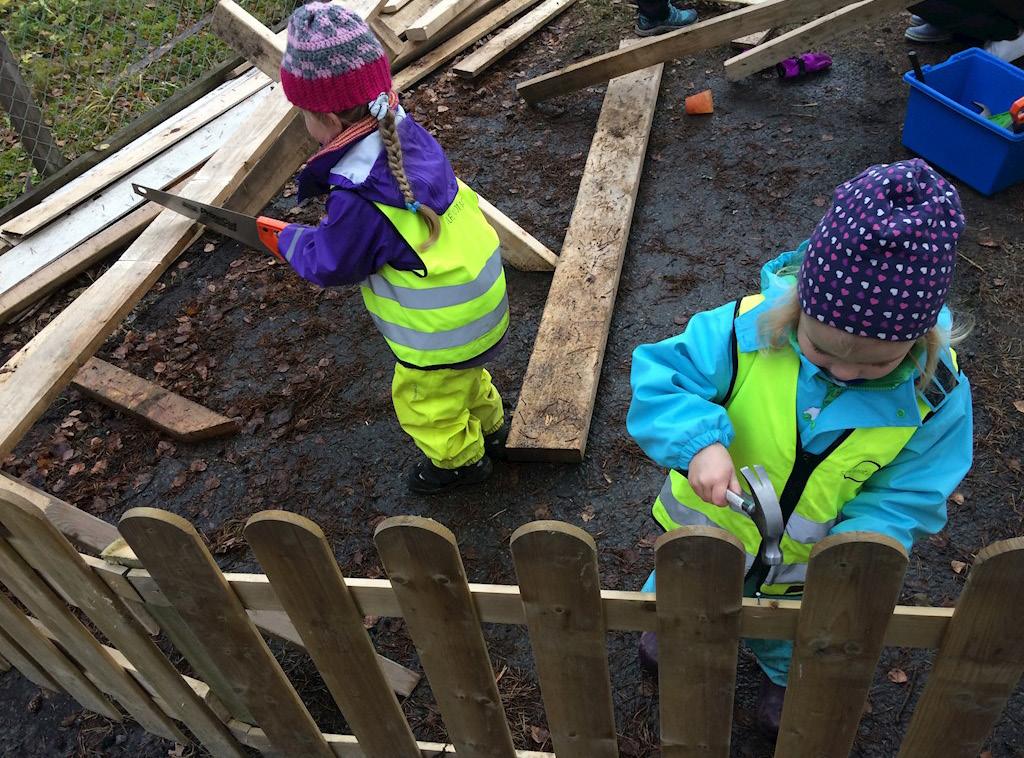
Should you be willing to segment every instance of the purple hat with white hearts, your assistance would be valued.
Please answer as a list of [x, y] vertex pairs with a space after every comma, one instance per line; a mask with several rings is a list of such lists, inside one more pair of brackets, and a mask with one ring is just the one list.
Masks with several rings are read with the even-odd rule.
[[950, 285], [955, 262], [957, 241], [966, 225], [957, 190], [920, 158], [873, 166], [835, 189], [830, 207], [811, 236], [798, 278], [799, 301], [804, 312], [822, 323], [855, 335], [890, 341], [913, 341], [927, 333], [936, 323]]

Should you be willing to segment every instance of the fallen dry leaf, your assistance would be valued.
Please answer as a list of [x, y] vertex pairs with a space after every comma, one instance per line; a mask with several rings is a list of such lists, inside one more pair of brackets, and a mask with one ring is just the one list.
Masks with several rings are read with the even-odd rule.
[[593, 520], [595, 513], [592, 505], [587, 505], [584, 509], [580, 514], [580, 518], [586, 523], [588, 523]]
[[83, 463], [74, 463], [70, 468], [68, 472], [68, 476], [75, 476], [83, 472], [86, 468]]
[[905, 671], [899, 668], [894, 668], [887, 673], [887, 677], [889, 681], [898, 684], [903, 684], [907, 682], [909, 678]]
[[203, 252], [208, 253], [212, 252], [216, 249], [216, 245], [212, 243], [208, 243], [204, 245]]
[[820, 195], [813, 198], [813, 202], [815, 206], [819, 207], [825, 207], [828, 202], [828, 197]]
[[968, 564], [964, 562], [957, 560], [952, 560], [950, 564], [953, 571], [957, 574], [963, 573], [966, 569]]
[[1019, 413], [1024, 413], [1024, 400], [1016, 400], [1012, 402], [1014, 407]]
[[949, 500], [958, 506], [963, 504], [965, 501], [965, 497], [961, 492], [957, 491], [950, 495]]
[[546, 743], [550, 737], [550, 733], [549, 730], [542, 726], [530, 725], [530, 731], [531, 737], [534, 742], [539, 745], [542, 745]]
[[1000, 243], [991, 238], [982, 238], [978, 240], [978, 245], [988, 248], [998, 248], [1002, 245]]
[[195, 459], [191, 464], [189, 469], [193, 472], [200, 472], [204, 471], [209, 467], [206, 461], [202, 459]]
[[363, 618], [363, 625], [365, 629], [372, 629], [380, 620], [381, 616], [368, 615]]

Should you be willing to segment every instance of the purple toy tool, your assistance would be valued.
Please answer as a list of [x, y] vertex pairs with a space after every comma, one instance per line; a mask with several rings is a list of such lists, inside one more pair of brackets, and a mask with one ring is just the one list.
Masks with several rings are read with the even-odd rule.
[[781, 79], [792, 79], [826, 70], [832, 66], [832, 59], [829, 54], [822, 52], [809, 52], [796, 57], [789, 58], [777, 64], [776, 71]]

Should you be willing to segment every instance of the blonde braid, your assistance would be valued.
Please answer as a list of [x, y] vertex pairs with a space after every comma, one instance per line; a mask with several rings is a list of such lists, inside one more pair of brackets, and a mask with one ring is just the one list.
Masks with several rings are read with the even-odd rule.
[[396, 180], [402, 195], [407, 205], [415, 205], [417, 215], [422, 217], [427, 226], [429, 234], [428, 239], [419, 248], [419, 252], [424, 252], [434, 245], [439, 237], [441, 229], [441, 222], [435, 211], [426, 205], [417, 203], [404, 168], [402, 149], [397, 131], [397, 123], [394, 112], [389, 108], [386, 115], [380, 122], [379, 126], [382, 139], [386, 148], [389, 169]]

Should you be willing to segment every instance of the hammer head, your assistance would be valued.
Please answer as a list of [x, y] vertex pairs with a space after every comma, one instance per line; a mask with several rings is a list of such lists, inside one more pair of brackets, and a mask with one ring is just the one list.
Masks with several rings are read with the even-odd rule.
[[754, 506], [749, 515], [755, 523], [762, 538], [760, 552], [763, 562], [770, 567], [782, 564], [782, 556], [780, 542], [785, 527], [780, 504], [775, 490], [764, 468], [758, 464], [752, 468], [744, 467], [739, 471], [749, 486]]

